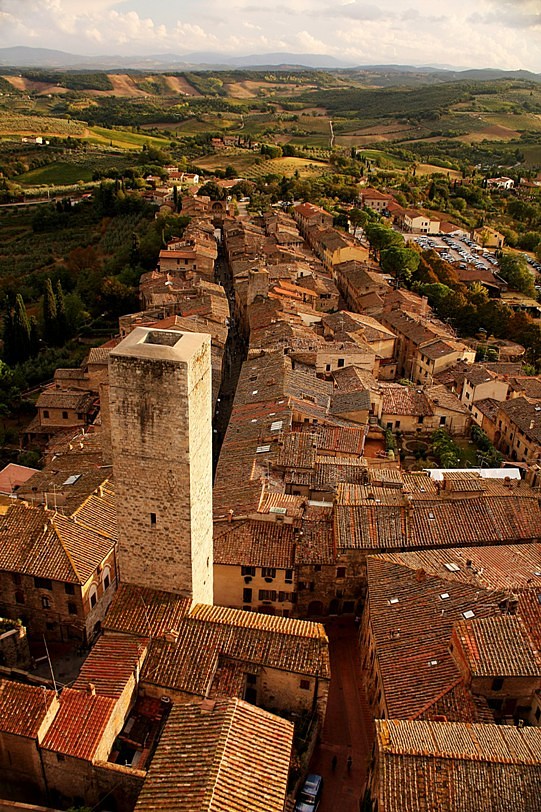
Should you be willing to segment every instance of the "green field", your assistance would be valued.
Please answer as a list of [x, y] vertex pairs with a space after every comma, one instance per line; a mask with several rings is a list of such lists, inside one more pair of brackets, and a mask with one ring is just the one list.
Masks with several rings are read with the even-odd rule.
[[168, 147], [171, 142], [163, 138], [151, 136], [145, 133], [136, 133], [93, 126], [88, 131], [90, 135], [87, 140], [94, 143], [102, 144], [108, 144], [121, 149], [139, 149], [148, 144], [159, 149]]
[[24, 186], [33, 186], [46, 184], [59, 185], [69, 185], [74, 184], [80, 181], [86, 182], [92, 180], [92, 167], [59, 161], [47, 165], [30, 171], [17, 177], [17, 182]]

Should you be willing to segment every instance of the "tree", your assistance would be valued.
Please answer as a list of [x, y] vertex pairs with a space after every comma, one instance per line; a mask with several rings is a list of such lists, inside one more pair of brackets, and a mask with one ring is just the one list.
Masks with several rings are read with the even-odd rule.
[[382, 270], [395, 276], [397, 287], [401, 281], [407, 284], [411, 281], [412, 274], [418, 269], [420, 261], [420, 256], [418, 252], [413, 249], [401, 247], [395, 245], [382, 250], [380, 262]]
[[528, 268], [526, 261], [522, 256], [505, 251], [499, 261], [499, 275], [507, 281], [510, 287], [523, 293], [529, 296], [535, 296], [535, 291], [534, 280]]
[[45, 285], [45, 289], [43, 301], [43, 333], [45, 341], [52, 345], [56, 345], [58, 340], [57, 323], [57, 303], [52, 284], [51, 279], [47, 277]]
[[60, 279], [57, 279], [55, 287], [55, 294], [57, 314], [57, 340], [59, 344], [63, 344], [67, 339], [69, 337], [64, 294]]
[[209, 198], [214, 201], [219, 200], [223, 200], [225, 197], [225, 190], [220, 187], [217, 183], [213, 181], [209, 181], [201, 187], [197, 193], [198, 196], [205, 196]]
[[364, 229], [369, 218], [367, 213], [362, 210], [357, 208], [353, 208], [349, 213], [349, 219], [354, 229], [354, 233], [356, 234], [358, 228]]
[[368, 223], [365, 228], [366, 235], [370, 244], [371, 249], [376, 259], [379, 259], [381, 251], [394, 247], [400, 247], [404, 245], [404, 241], [401, 235], [384, 225], [379, 223]]

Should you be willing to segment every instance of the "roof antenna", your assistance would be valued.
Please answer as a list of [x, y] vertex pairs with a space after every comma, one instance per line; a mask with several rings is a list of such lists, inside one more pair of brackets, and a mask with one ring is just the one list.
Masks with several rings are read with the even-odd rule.
[[47, 658], [51, 674], [53, 685], [54, 690], [57, 697], [58, 697], [58, 690], [55, 678], [52, 664], [46, 640], [45, 635], [43, 635], [43, 639]]

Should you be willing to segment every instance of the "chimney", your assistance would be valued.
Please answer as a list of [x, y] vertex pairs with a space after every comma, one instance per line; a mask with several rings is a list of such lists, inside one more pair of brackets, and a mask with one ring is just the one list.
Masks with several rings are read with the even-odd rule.
[[87, 685], [86, 692], [88, 696], [96, 696], [96, 689], [94, 684], [89, 682]]
[[532, 419], [529, 424], [529, 428], [531, 431], [534, 427], [534, 422], [536, 422]]
[[214, 710], [217, 701], [206, 698], [202, 701], [200, 706], [200, 710], [201, 714], [211, 714]]
[[179, 631], [174, 629], [173, 629], [166, 631], [164, 635], [165, 640], [170, 643], [176, 643], [178, 640], [179, 635]]

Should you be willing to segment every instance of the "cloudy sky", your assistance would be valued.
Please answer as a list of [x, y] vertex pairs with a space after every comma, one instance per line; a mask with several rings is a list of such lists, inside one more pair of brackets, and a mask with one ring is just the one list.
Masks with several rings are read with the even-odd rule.
[[461, 67], [498, 67], [508, 69], [522, 68], [541, 72], [541, 0], [369, 0], [0, 0], [0, 47], [19, 45], [54, 48], [87, 55], [107, 54], [128, 55], [214, 51], [235, 55], [242, 55], [281, 51], [325, 54], [357, 64], [446, 64]]

